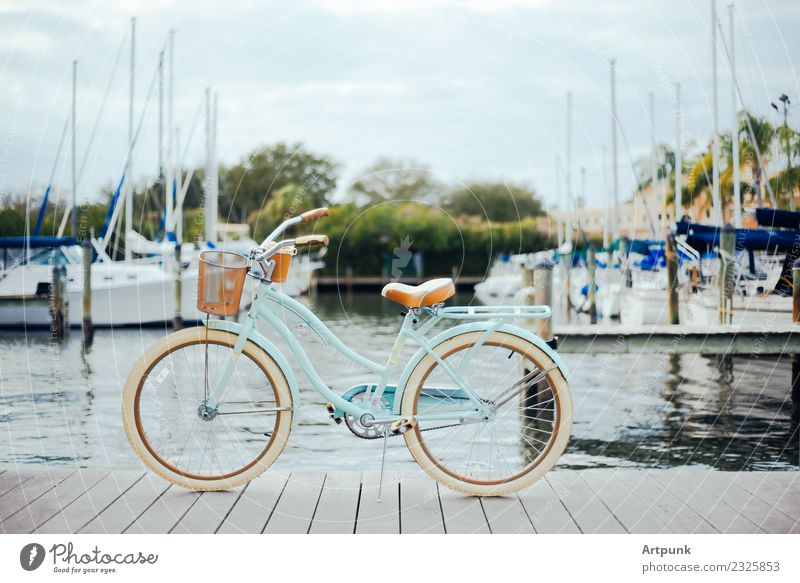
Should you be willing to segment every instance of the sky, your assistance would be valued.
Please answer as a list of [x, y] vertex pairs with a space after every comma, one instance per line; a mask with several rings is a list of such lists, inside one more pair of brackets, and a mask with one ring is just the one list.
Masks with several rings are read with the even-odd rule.
[[[175, 29], [174, 121], [186, 167], [205, 164], [204, 98], [207, 87], [218, 94], [218, 153], [222, 164], [235, 164], [259, 147], [278, 142], [298, 142], [341, 163], [340, 195], [379, 156], [428, 164], [436, 179], [451, 186], [475, 180], [499, 180], [533, 186], [548, 205], [564, 205], [565, 176], [569, 170], [573, 195], [584, 197], [588, 206], [603, 206], [611, 190], [610, 58], [617, 59], [620, 200], [630, 198], [635, 181], [632, 162], [646, 155], [654, 139], [674, 146], [677, 137], [675, 83], [680, 82], [683, 143], [708, 144], [712, 133], [711, 1], [691, 1], [439, 0], [301, 0], [278, 2], [247, 0], [234, 2], [2, 0], [0, 14], [0, 199], [11, 194], [40, 197], [55, 167], [54, 186], [62, 197], [71, 189], [70, 133], [55, 164], [59, 143], [71, 109], [73, 60], [77, 60], [76, 166], [83, 169], [78, 190], [80, 199], [96, 198], [102, 188], [119, 182], [128, 149], [130, 18], [137, 17], [134, 119], [142, 126], [132, 165], [136, 181], [152, 180], [157, 171], [158, 107], [155, 93], [148, 95], [169, 29]], [[795, 1], [737, 1], [734, 14], [736, 67], [745, 108], [780, 122], [770, 105], [782, 92], [800, 104], [797, 72], [792, 57], [800, 56], [800, 4]], [[724, 49], [718, 51], [720, 130], [733, 126], [732, 84]], [[567, 166], [567, 92], [573, 95], [571, 166]], [[728, 4], [717, 2], [725, 42], [730, 38]], [[648, 111], [651, 91], [655, 102], [655, 135], [651, 132]], [[788, 120], [797, 127], [798, 110], [793, 107]]]

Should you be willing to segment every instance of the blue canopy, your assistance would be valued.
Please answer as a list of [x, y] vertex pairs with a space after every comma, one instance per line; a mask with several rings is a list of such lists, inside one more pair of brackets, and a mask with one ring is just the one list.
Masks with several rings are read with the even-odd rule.
[[32, 237], [16, 236], [10, 237], [0, 237], [0, 248], [10, 248], [15, 249], [29, 248], [52, 248], [66, 246], [79, 245], [78, 241], [73, 237], [37, 236]]
[[[800, 230], [742, 229], [732, 229], [735, 233], [736, 248], [752, 250], [771, 250], [786, 251], [800, 246]], [[687, 235], [687, 243], [698, 250], [712, 249], [719, 245], [720, 228], [713, 226], [699, 224], [681, 220], [677, 225], [677, 233]]]
[[767, 208], [758, 208], [756, 211], [756, 218], [758, 225], [765, 227], [776, 228], [800, 229], [800, 212], [797, 212]]

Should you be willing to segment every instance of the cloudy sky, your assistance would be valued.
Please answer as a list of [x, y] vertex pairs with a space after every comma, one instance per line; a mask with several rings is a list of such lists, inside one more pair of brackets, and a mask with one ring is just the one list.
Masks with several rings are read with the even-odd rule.
[[[602, 2], [551, 0], [335, 0], [206, 2], [66, 1], [2, 0], [0, 14], [0, 193], [41, 193], [50, 176], [71, 101], [71, 60], [78, 59], [77, 159], [80, 167], [95, 125], [97, 129], [78, 191], [93, 197], [101, 187], [119, 180], [127, 151], [130, 17], [137, 16], [136, 119], [148, 107], [134, 161], [136, 180], [144, 180], [156, 173], [157, 103], [146, 99], [169, 28], [176, 30], [175, 122], [180, 131], [188, 165], [204, 163], [204, 124], [200, 113], [206, 86], [219, 93], [219, 154], [223, 163], [236, 163], [257, 147], [279, 141], [300, 142], [343, 163], [342, 190], [378, 157], [411, 158], [430, 165], [437, 178], [448, 183], [480, 179], [499, 179], [532, 184], [551, 205], [557, 201], [556, 155], [566, 155], [566, 92], [574, 93], [573, 186], [581, 194], [580, 167], [585, 167], [587, 204], [602, 205], [610, 177], [609, 58], [617, 58], [621, 197], [628, 198], [633, 182], [632, 161], [645, 154], [652, 140], [648, 123], [649, 91], [655, 95], [657, 140], [675, 143], [674, 83], [681, 82], [685, 137], [706, 145], [711, 132], [710, 2], [609, 0]], [[800, 104], [797, 72], [791, 58], [800, 56], [800, 3], [793, 1], [740, 0], [735, 6], [736, 63], [746, 107], [760, 114], [773, 116], [769, 103], [784, 92]], [[731, 84], [723, 49], [719, 49], [721, 128], [732, 126]], [[65, 147], [54, 178], [65, 194], [70, 184], [69, 148]], [[729, 31], [727, 3], [718, 2], [725, 37]]]

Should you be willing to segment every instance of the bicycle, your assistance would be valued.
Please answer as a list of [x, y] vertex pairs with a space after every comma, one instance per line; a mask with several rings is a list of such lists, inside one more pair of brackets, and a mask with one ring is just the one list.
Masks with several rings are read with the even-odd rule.
[[[323, 207], [283, 221], [248, 257], [219, 251], [203, 252], [198, 307], [206, 313], [224, 316], [237, 313], [245, 275], [259, 279], [258, 288], [243, 323], [222, 319], [206, 319], [203, 325], [171, 333], [145, 351], [128, 376], [123, 395], [123, 424], [132, 447], [147, 466], [175, 485], [197, 490], [229, 489], [255, 479], [275, 461], [285, 447], [300, 403], [297, 377], [284, 354], [255, 328], [257, 319], [267, 323], [285, 341], [313, 388], [326, 398], [329, 416], [361, 438], [383, 438], [382, 477], [388, 437], [402, 435], [414, 459], [430, 476], [445, 486], [474, 496], [506, 495], [531, 485], [553, 467], [566, 446], [571, 431], [572, 405], [565, 367], [553, 345], [511, 322], [516, 319], [550, 317], [548, 306], [444, 306], [456, 292], [451, 278], [432, 279], [418, 286], [388, 283], [381, 295], [406, 307], [395, 344], [384, 365], [365, 358], [348, 347], [304, 305], [280, 291], [274, 284], [284, 281], [297, 248], [328, 245], [327, 236], [313, 235], [275, 242], [289, 227], [328, 215]], [[281, 317], [288, 312], [313, 331], [322, 341], [377, 378], [337, 394], [321, 378], [297, 338]], [[401, 368], [400, 355], [408, 342], [418, 345], [417, 353]], [[433, 328], [442, 323], [450, 326], [433, 336]], [[388, 383], [399, 372], [397, 384]]]

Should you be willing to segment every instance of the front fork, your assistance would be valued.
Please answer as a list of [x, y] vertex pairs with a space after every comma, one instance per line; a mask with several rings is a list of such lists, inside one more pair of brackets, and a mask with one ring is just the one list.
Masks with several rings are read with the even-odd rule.
[[[236, 343], [228, 358], [228, 361], [217, 379], [206, 379], [206, 382], [212, 383], [212, 390], [206, 401], [201, 407], [200, 414], [202, 418], [206, 415], [213, 416], [217, 412], [226, 386], [232, 375], [237, 362], [241, 356], [245, 345], [256, 324], [256, 316], [253, 312], [248, 312], [247, 319], [241, 329]], [[204, 405], [205, 412], [202, 410]]]

